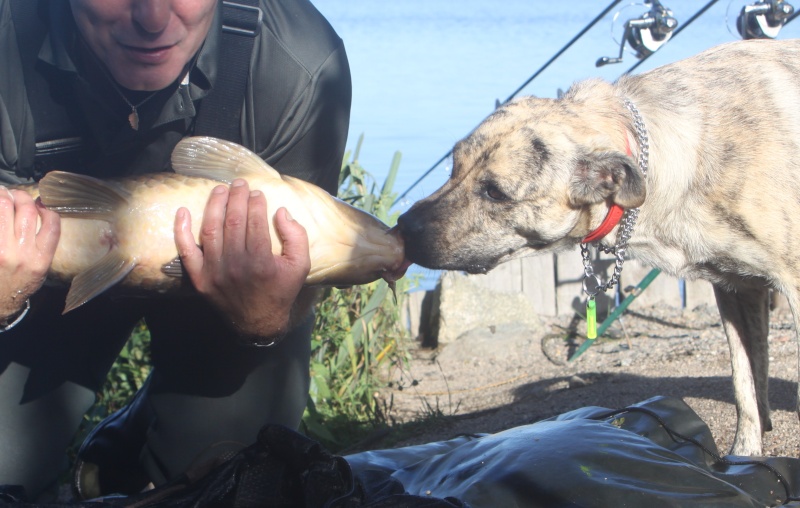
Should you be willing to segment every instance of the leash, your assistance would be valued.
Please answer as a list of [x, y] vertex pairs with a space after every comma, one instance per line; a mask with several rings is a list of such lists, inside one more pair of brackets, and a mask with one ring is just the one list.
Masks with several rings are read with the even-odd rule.
[[[599, 227], [587, 235], [581, 242], [581, 253], [584, 269], [582, 288], [588, 297], [586, 307], [587, 337], [589, 341], [597, 339], [596, 306], [595, 296], [600, 292], [605, 292], [619, 282], [624, 262], [628, 243], [638, 216], [639, 208], [625, 210], [617, 204], [613, 204]], [[591, 260], [588, 244], [599, 241], [606, 235], [619, 224], [615, 245], [609, 248], [597, 243], [597, 250], [607, 254], [612, 254], [615, 258], [615, 265], [614, 270], [609, 280], [603, 283], [600, 278], [594, 271]], [[649, 161], [649, 142], [646, 128], [640, 113], [636, 107], [629, 99], [625, 98], [624, 103], [626, 107], [632, 114], [637, 143], [639, 147], [638, 165], [642, 175], [646, 178]], [[626, 141], [626, 153], [632, 157], [631, 145]]]

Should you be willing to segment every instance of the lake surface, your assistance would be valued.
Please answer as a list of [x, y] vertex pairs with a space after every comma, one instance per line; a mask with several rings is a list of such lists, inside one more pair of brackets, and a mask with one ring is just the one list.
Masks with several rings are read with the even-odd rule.
[[[396, 150], [403, 156], [394, 190], [401, 195], [494, 109], [496, 100], [504, 101], [613, 2], [577, 0], [569, 2], [547, 2], [540, 0], [312, 0], [344, 40], [351, 66], [353, 98], [348, 148], [354, 150], [360, 134], [365, 135], [359, 161], [381, 184]], [[595, 76], [613, 81], [639, 61], [627, 49], [622, 63], [595, 68], [598, 57], [618, 55], [624, 20], [638, 17], [650, 8], [641, 3], [620, 2], [522, 91], [522, 95], [556, 97], [559, 89], [565, 90], [575, 81]], [[664, 6], [671, 9], [683, 30], [635, 69], [636, 73], [692, 55], [714, 45], [739, 39], [734, 22], [742, 7], [752, 2], [729, 0], [710, 2], [691, 0], [661, 0]], [[396, 205], [399, 212], [406, 209], [415, 201], [433, 192], [446, 180], [451, 165], [447, 159]], [[800, 22], [795, 21], [782, 28], [779, 39], [800, 37]], [[688, 20], [709, 3], [706, 12], [689, 25]], [[422, 285], [432, 286], [436, 274], [427, 274]]]

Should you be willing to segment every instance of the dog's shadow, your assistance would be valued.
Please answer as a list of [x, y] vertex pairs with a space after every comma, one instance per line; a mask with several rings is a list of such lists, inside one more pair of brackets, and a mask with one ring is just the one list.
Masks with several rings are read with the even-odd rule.
[[[573, 376], [562, 376], [520, 385], [511, 392], [515, 400], [514, 404], [544, 402], [546, 406], [559, 412], [586, 406], [598, 406], [616, 409], [640, 402], [654, 396], [666, 396], [684, 399], [691, 398], [714, 400], [734, 405], [733, 387], [730, 376], [690, 376], [680, 377], [642, 376], [626, 373], [584, 372], [579, 374], [580, 380], [577, 384]], [[771, 378], [769, 382], [770, 407], [774, 410], [795, 411], [796, 383], [778, 378]]]

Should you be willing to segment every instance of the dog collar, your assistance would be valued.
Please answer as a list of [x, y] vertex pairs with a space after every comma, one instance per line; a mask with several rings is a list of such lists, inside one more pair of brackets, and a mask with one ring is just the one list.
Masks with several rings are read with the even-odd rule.
[[612, 204], [605, 218], [598, 228], [595, 229], [582, 239], [581, 243], [585, 244], [594, 242], [603, 238], [619, 223], [625, 211], [624, 208], [616, 204]]
[[[628, 243], [639, 212], [639, 208], [633, 208], [626, 211], [620, 206], [615, 204], [610, 207], [606, 217], [598, 228], [585, 237], [580, 246], [584, 268], [583, 291], [588, 295], [586, 308], [587, 340], [581, 348], [587, 347], [597, 335], [596, 312], [595, 296], [601, 291], [605, 292], [620, 281], [620, 279]], [[624, 223], [620, 227], [615, 245], [611, 248], [601, 245], [597, 246], [598, 251], [613, 255], [616, 260], [613, 273], [607, 282], [602, 283], [598, 275], [594, 273], [588, 243], [603, 237], [624, 218]], [[649, 143], [646, 129], [640, 113], [634, 104], [628, 99], [624, 99], [625, 106], [632, 114], [636, 132], [639, 155], [638, 160], [640, 170], [643, 176], [647, 175], [649, 152]], [[626, 134], [626, 152], [631, 157], [630, 140]]]
[[[621, 206], [617, 204], [612, 204], [608, 211], [606, 216], [600, 225], [581, 240], [581, 243], [586, 244], [600, 240], [610, 233], [613, 228], [617, 226], [625, 212], [625, 209]], [[626, 133], [626, 153], [628, 156], [632, 156], [632, 151], [630, 145], [630, 140], [628, 135]]]

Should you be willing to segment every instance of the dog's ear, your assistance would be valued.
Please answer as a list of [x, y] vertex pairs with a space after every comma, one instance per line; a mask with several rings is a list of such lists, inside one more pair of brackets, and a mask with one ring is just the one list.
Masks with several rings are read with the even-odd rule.
[[645, 182], [643, 176], [635, 166], [631, 158], [618, 152], [596, 152], [581, 157], [578, 161], [570, 183], [569, 196], [571, 204], [578, 206], [598, 203], [606, 200], [610, 197], [613, 202], [627, 209], [639, 207], [644, 201], [646, 193]]

